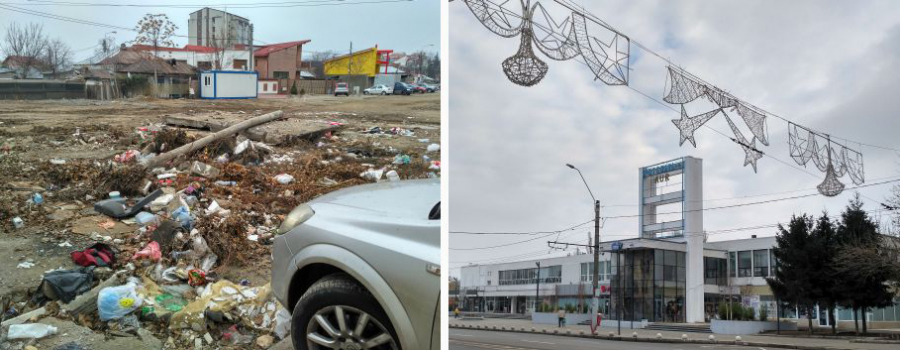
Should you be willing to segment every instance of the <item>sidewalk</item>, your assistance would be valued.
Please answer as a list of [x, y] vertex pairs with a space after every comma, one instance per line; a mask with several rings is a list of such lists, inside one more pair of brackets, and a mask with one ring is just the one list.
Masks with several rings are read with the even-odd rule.
[[[834, 339], [808, 338], [768, 335], [742, 335], [740, 343], [748, 343], [745, 345], [803, 349], [894, 350], [900, 348], [896, 343], [887, 344], [855, 343], [848, 339]], [[590, 326], [584, 325], [569, 325], [559, 328], [554, 325], [548, 325], [532, 324], [531, 320], [511, 319], [455, 319], [451, 317], [449, 324], [450, 328], [466, 328], [479, 326], [483, 329], [495, 330], [518, 331], [532, 332], [532, 328], [538, 333], [552, 333], [556, 330], [560, 335], [585, 336], [590, 335]], [[637, 333], [637, 341], [660, 342], [656, 334], [662, 335], [662, 341], [671, 342], [682, 342], [682, 335], [686, 334], [690, 341], [709, 342], [709, 334], [633, 329], [622, 327], [621, 332], [621, 337], [632, 341], [633, 333]], [[598, 331], [599, 337], [608, 338], [611, 331], [615, 335], [618, 330], [614, 327], [601, 327]], [[737, 339], [731, 335], [714, 335], [717, 342], [733, 342]]]

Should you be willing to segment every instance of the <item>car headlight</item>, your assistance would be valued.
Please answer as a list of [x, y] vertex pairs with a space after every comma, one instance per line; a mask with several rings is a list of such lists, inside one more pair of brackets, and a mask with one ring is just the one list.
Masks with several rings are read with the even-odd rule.
[[303, 223], [313, 216], [315, 213], [309, 205], [305, 204], [300, 204], [291, 211], [286, 217], [276, 232], [277, 236], [288, 232], [297, 226]]

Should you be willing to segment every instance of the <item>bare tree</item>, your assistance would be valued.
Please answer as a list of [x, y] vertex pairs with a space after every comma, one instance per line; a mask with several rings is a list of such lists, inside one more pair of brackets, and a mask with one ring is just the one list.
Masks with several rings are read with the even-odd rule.
[[152, 46], [154, 50], [154, 55], [158, 54], [159, 47], [167, 46], [170, 47], [175, 45], [172, 39], [178, 27], [164, 14], [146, 14], [137, 24], [135, 28], [138, 33], [134, 41], [137, 44], [142, 44]]
[[47, 46], [47, 40], [43, 33], [43, 26], [36, 23], [31, 23], [27, 25], [23, 25], [13, 22], [7, 28], [2, 46], [2, 50], [9, 60], [11, 57], [13, 61], [9, 63], [11, 69], [15, 69], [17, 77], [22, 78], [26, 78], [29, 72], [34, 68], [41, 66], [41, 56]]
[[54, 79], [57, 79], [57, 73], [70, 67], [72, 54], [70, 46], [60, 39], [57, 38], [52, 40], [47, 41], [47, 45], [43, 57], [43, 62], [47, 64], [48, 68], [51, 70]]
[[311, 52], [310, 58], [307, 60], [310, 64], [313, 71], [312, 73], [316, 75], [317, 78], [325, 78], [324, 66], [324, 62], [328, 60], [337, 56], [335, 52], [330, 50], [326, 50], [328, 51]]

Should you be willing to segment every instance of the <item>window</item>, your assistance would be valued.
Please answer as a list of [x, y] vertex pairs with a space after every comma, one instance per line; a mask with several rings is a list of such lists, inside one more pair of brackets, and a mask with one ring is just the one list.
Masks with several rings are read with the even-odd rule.
[[289, 77], [289, 73], [285, 71], [274, 71], [273, 73], [273, 77], [276, 79], [288, 79]]
[[768, 277], [769, 273], [769, 263], [768, 250], [753, 250], [753, 264], [754, 262], [753, 275], [755, 277]]
[[[581, 263], [581, 282], [593, 282], [593, 262], [587, 262], [585, 263]], [[599, 261], [599, 272], [598, 277], [600, 281], [606, 280], [609, 278], [607, 270], [608, 272], [609, 267], [606, 261]]]
[[[537, 278], [538, 272], [536, 268], [530, 268], [528, 269], [524, 269], [499, 271], [499, 278], [498, 285], [510, 285], [533, 284], [538, 282]], [[554, 265], [556, 266], [542, 267], [540, 270], [540, 283], [561, 283], [561, 265]]]
[[738, 253], [738, 277], [751, 277], [751, 272], [752, 258], [751, 251], [742, 251]]
[[736, 276], [735, 272], [737, 267], [736, 262], [736, 253], [734, 252], [729, 252], [729, 275], [730, 277], [734, 277]]
[[771, 271], [771, 273], [774, 277], [775, 273], [777, 264], [776, 263], [776, 259], [774, 253], [774, 251], [770, 250], [769, 253], [770, 260], [769, 264]]

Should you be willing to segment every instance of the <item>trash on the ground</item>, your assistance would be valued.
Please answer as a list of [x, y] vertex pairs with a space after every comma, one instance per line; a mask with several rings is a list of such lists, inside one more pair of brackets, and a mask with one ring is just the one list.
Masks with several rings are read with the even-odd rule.
[[72, 247], [72, 245], [69, 241], [65, 241], [63, 242], [58, 244], [59, 247]]
[[428, 145], [426, 150], [428, 151], [426, 152], [435, 152], [440, 150], [440, 145], [435, 143], [431, 143], [433, 144]]
[[24, 227], [24, 222], [20, 217], [16, 217], [12, 219], [12, 222], [15, 228], [18, 229]]
[[229, 214], [230, 211], [221, 207], [218, 203], [218, 202], [214, 200], [210, 203], [209, 207], [205, 210], [206, 215], [212, 215], [216, 214], [224, 216], [228, 214]]
[[392, 164], [399, 165], [408, 164], [411, 162], [411, 158], [407, 155], [403, 155], [399, 154], [395, 156], [393, 161]]
[[218, 176], [220, 172], [217, 168], [211, 166], [204, 163], [197, 161], [193, 161], [191, 168], [191, 173], [195, 175], [201, 176], [207, 178], [212, 179]]
[[105, 267], [114, 265], [116, 261], [116, 251], [109, 245], [102, 243], [96, 243], [81, 251], [74, 251], [70, 254], [73, 261], [77, 265], [86, 267], [91, 266], [98, 266]]
[[272, 336], [268, 335], [263, 335], [259, 337], [258, 337], [256, 341], [256, 345], [261, 348], [263, 349], [267, 349], [272, 346], [274, 342], [274, 338]]
[[66, 160], [64, 159], [59, 159], [53, 158], [55, 159], [50, 159], [49, 163], [56, 165], [62, 165], [66, 164]]
[[26, 262], [22, 262], [17, 265], [17, 268], [22, 268], [26, 269], [31, 268], [36, 265], [34, 263], [29, 261], [24, 261]]
[[431, 161], [429, 168], [431, 170], [440, 170], [441, 166], [441, 162], [439, 161]]
[[121, 198], [121, 196], [120, 191], [113, 191], [109, 192], [109, 197], [110, 199], [114, 199]]
[[160, 222], [159, 217], [155, 215], [148, 212], [139, 212], [135, 217], [136, 222], [141, 226], [158, 226]]
[[20, 324], [10, 325], [8, 330], [7, 339], [31, 339], [42, 338], [51, 335], [56, 334], [58, 330], [57, 327], [40, 323], [28, 323], [24, 324]]
[[395, 170], [391, 170], [387, 172], [385, 176], [391, 182], [401, 181], [400, 180], [400, 178], [398, 174]]
[[294, 177], [292, 175], [283, 173], [282, 174], [276, 175], [274, 178], [278, 183], [283, 184], [288, 184], [294, 181]]
[[132, 256], [131, 260], [145, 259], [149, 259], [152, 261], [159, 261], [161, 258], [161, 251], [158, 242], [153, 241], [149, 243], [143, 249], [137, 252]]
[[276, 314], [275, 319], [275, 328], [274, 330], [276, 335], [279, 339], [283, 339], [290, 333], [291, 319], [291, 314], [284, 308], [280, 308]]
[[43, 305], [44, 301], [57, 300], [68, 303], [77, 296], [90, 290], [94, 279], [94, 267], [86, 267], [70, 270], [58, 270], [45, 273], [40, 284], [31, 300], [37, 305]]
[[326, 177], [322, 178], [317, 181], [317, 184], [324, 187], [328, 187], [333, 186], [338, 184], [338, 182], [330, 178]]
[[134, 205], [128, 208], [125, 204], [126, 200], [121, 198], [115, 199], [109, 199], [97, 202], [94, 206], [94, 210], [102, 214], [118, 219], [131, 217], [135, 215], [154, 200], [163, 194], [162, 189], [158, 189], [140, 200]]
[[136, 293], [137, 285], [136, 281], [130, 281], [124, 285], [104, 288], [100, 290], [97, 301], [97, 305], [101, 322], [120, 318], [130, 313], [141, 306], [142, 302], [142, 298]]
[[107, 220], [97, 224], [98, 227], [108, 230], [113, 229], [116, 225], [117, 224], [113, 221], [111, 220]]
[[206, 283], [206, 273], [199, 269], [192, 269], [188, 271], [188, 284], [193, 287], [205, 285]]
[[39, 193], [34, 193], [31, 198], [33, 203], [37, 205], [41, 205], [42, 204], [44, 200], [42, 195]]
[[377, 169], [371, 168], [367, 170], [360, 174], [360, 176], [366, 179], [377, 181], [381, 181], [380, 180], [384, 172], [384, 169]]
[[181, 206], [172, 212], [171, 218], [176, 221], [180, 223], [183, 228], [190, 230], [192, 227], [194, 219], [189, 210], [186, 206]]
[[140, 152], [136, 150], [129, 150], [121, 154], [114, 157], [115, 162], [124, 163], [131, 162], [129, 161], [135, 160], [135, 158], [140, 156]]

